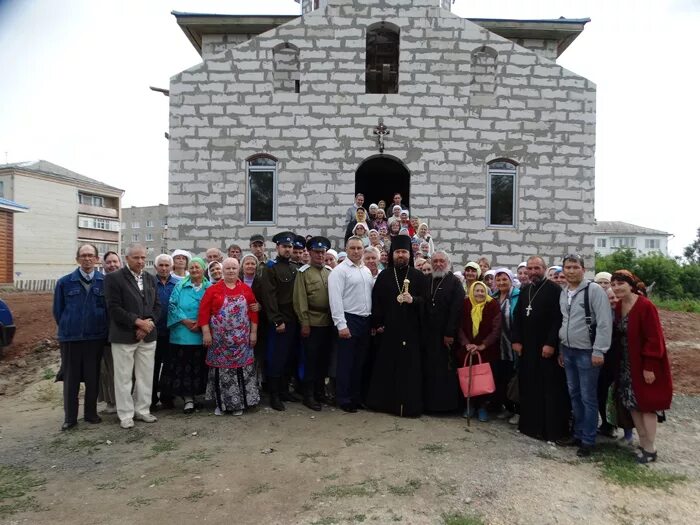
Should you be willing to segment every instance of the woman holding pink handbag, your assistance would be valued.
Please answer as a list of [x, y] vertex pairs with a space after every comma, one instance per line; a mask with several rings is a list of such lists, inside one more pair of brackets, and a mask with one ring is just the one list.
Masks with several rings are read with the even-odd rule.
[[[470, 363], [468, 358], [471, 353], [474, 362], [488, 363], [490, 366], [499, 359], [499, 342], [501, 330], [501, 313], [498, 303], [489, 296], [486, 285], [480, 281], [476, 281], [470, 286], [465, 303], [463, 320], [459, 336], [460, 343], [457, 349], [456, 359], [458, 363]], [[487, 403], [492, 395], [477, 395], [469, 399], [468, 406], [462, 417], [471, 418], [478, 410], [478, 420], [484, 422], [488, 421]], [[469, 392], [463, 392], [466, 398]]]

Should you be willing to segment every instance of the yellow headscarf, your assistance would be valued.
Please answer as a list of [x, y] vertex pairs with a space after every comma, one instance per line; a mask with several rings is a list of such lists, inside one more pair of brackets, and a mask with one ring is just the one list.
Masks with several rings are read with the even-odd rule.
[[[472, 331], [475, 338], [477, 336], [483, 315], [483, 311], [486, 304], [493, 300], [489, 295], [487, 286], [482, 281], [476, 281], [469, 287], [468, 297], [470, 301], [471, 305]], [[477, 303], [474, 296], [474, 290], [476, 286], [483, 286], [486, 293], [485, 302]]]

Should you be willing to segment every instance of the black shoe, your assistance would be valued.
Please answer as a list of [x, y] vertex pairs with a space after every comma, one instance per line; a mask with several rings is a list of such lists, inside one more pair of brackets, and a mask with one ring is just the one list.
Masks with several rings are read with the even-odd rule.
[[313, 397], [308, 397], [308, 396], [303, 400], [303, 404], [307, 407], [314, 411], [321, 411], [322, 409], [322, 405], [316, 401]]
[[579, 447], [583, 446], [581, 440], [576, 438], [572, 436], [568, 436], [570, 437], [563, 438], [555, 441], [555, 444], [562, 447], [571, 447], [575, 446]]
[[608, 423], [603, 423], [597, 430], [598, 434], [611, 438], [616, 438], [616, 427]]
[[357, 408], [351, 403], [347, 403], [349, 404], [341, 404], [339, 408], [345, 412], [352, 413], [357, 413]]
[[96, 416], [86, 417], [84, 419], [85, 421], [92, 424], [98, 424], [102, 422], [102, 418], [98, 415], [94, 415]]
[[594, 445], [591, 445], [581, 444], [577, 451], [577, 456], [580, 457], [590, 457], [592, 453], [594, 450]]
[[75, 427], [76, 425], [77, 427], [77, 421], [75, 422], [64, 422], [61, 428], [61, 431], [66, 431]]
[[270, 396], [270, 407], [275, 410], [278, 411], [284, 411], [286, 410], [285, 406], [282, 401], [280, 395], [271, 393]]
[[641, 454], [637, 456], [636, 461], [640, 464], [647, 464], [651, 462], [655, 462], [657, 459], [657, 452], [648, 452], [641, 448]]

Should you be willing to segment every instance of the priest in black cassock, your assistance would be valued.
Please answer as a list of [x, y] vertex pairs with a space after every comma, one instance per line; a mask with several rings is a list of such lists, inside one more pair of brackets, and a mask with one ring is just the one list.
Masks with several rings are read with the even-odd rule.
[[410, 236], [399, 235], [392, 239], [388, 267], [378, 275], [372, 294], [372, 325], [378, 332], [383, 333], [380, 346], [376, 356], [366, 402], [367, 406], [375, 410], [410, 417], [419, 417], [423, 410], [422, 341], [423, 317], [428, 286], [427, 278], [418, 270], [413, 267]]
[[448, 412], [457, 410], [462, 397], [459, 385], [453, 349], [462, 318], [465, 298], [464, 288], [459, 280], [450, 270], [450, 261], [447, 253], [443, 251], [436, 251], [431, 260], [433, 272], [429, 284], [429, 293], [426, 303], [425, 322], [425, 349], [423, 363], [424, 386], [423, 393], [424, 408], [426, 412]]
[[563, 288], [545, 277], [546, 265], [541, 257], [536, 256], [528, 258], [527, 265], [530, 282], [521, 289], [513, 320], [512, 334], [513, 350], [520, 355], [518, 372], [520, 412], [519, 428], [520, 432], [534, 438], [549, 441], [556, 441], [569, 435], [570, 404], [564, 370], [558, 363], [558, 331], [562, 322], [559, 300]]

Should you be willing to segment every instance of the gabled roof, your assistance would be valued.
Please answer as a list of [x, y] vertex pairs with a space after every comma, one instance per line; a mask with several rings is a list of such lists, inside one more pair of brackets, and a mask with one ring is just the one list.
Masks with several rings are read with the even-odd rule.
[[0, 198], [0, 209], [12, 212], [27, 212], [29, 209], [29, 207], [15, 202], [8, 199]]
[[85, 176], [44, 160], [5, 164], [0, 165], [0, 170], [11, 169], [30, 173], [34, 173], [64, 182], [68, 182], [77, 183], [81, 185], [88, 185], [112, 193], [123, 194], [124, 190], [108, 185], [102, 182]]
[[620, 221], [597, 221], [595, 229], [595, 234], [614, 234], [629, 235], [633, 234], [642, 235], [650, 235], [669, 236], [673, 234], [662, 231], [644, 227]]
[[[234, 34], [257, 35], [286, 23], [299, 17], [301, 15], [247, 15], [194, 13], [171, 11], [180, 27], [200, 55], [202, 51], [202, 36], [208, 34]], [[574, 41], [583, 30], [591, 18], [569, 19], [562, 17], [558, 19], [537, 19], [529, 20], [477, 18], [466, 19], [494, 33], [507, 39], [542, 39], [558, 41], [558, 57]]]

